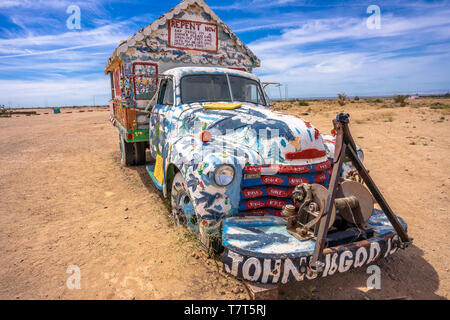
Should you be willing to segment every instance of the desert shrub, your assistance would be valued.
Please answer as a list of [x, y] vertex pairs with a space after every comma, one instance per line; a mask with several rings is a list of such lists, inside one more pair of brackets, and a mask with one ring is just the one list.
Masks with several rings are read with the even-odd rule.
[[299, 106], [309, 106], [309, 103], [305, 100], [298, 100], [297, 103]]
[[369, 98], [365, 99], [367, 103], [382, 103], [385, 101], [382, 99], [378, 98], [374, 99]]
[[345, 104], [347, 99], [347, 95], [344, 93], [340, 93], [336, 96], [338, 96], [338, 102], [340, 106], [346, 105]]
[[450, 105], [446, 105], [439, 102], [436, 102], [430, 105], [430, 109], [449, 109], [450, 107]]
[[340, 93], [337, 95], [339, 100], [343, 100], [343, 101], [347, 100], [347, 95], [344, 93]]
[[355, 101], [359, 101], [360, 100], [359, 96], [355, 96], [354, 99]]
[[405, 101], [408, 96], [406, 95], [397, 95], [395, 96], [394, 97], [394, 102], [397, 103], [401, 103], [399, 104], [406, 103]]

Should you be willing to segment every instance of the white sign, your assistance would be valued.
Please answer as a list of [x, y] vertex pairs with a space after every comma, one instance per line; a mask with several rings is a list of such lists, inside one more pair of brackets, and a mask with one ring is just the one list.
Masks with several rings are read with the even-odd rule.
[[186, 50], [196, 50], [208, 52], [217, 52], [218, 42], [217, 29], [218, 31], [217, 24], [196, 21], [173, 19], [169, 21], [169, 46], [175, 48]]

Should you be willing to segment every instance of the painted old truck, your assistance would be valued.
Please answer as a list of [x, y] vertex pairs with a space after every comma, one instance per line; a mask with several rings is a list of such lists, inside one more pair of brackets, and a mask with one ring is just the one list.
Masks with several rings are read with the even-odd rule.
[[[183, 225], [196, 234], [204, 247], [221, 253], [225, 271], [249, 281], [264, 283], [283, 283], [326, 276], [366, 265], [395, 252], [405, 238], [406, 222], [392, 214], [362, 165], [363, 151], [350, 140], [345, 115], [338, 115], [334, 135], [322, 135], [317, 128], [304, 119], [274, 111], [259, 79], [251, 72], [260, 62], [251, 52], [223, 23], [202, 0], [186, 0], [120, 45], [108, 62], [106, 72], [112, 74], [111, 122], [119, 129], [122, 164], [144, 164], [154, 184], [171, 203], [171, 213], [176, 223]], [[355, 182], [359, 172], [371, 193], [361, 183]], [[383, 211], [374, 208], [374, 198], [380, 203]], [[146, 148], [150, 157], [146, 163]]]

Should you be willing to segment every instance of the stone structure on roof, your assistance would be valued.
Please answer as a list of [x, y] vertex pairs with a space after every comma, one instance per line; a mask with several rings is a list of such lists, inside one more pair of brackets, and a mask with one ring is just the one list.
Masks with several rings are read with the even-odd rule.
[[260, 66], [260, 61], [252, 52], [222, 21], [203, 0], [183, 0], [181, 3], [135, 34], [119, 44], [107, 62], [105, 70], [105, 74], [111, 73], [111, 85], [113, 98], [119, 98], [129, 107], [142, 107], [152, 96], [156, 89], [158, 75], [171, 68], [185, 66], [220, 67], [237, 69], [250, 72], [255, 68]]

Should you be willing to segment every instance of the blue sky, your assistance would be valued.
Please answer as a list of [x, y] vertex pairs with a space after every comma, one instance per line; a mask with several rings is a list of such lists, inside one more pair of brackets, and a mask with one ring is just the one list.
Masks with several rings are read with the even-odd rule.
[[[450, 90], [450, 1], [326, 1], [280, 0], [205, 0], [218, 15], [253, 51], [261, 60], [261, 67], [254, 72], [265, 81], [277, 81], [288, 85], [290, 97], [334, 96], [341, 91], [351, 95], [383, 95], [419, 92], [423, 93], [446, 92]], [[0, 104], [24, 107], [66, 105], [87, 105], [107, 103], [110, 94], [109, 79], [103, 73], [105, 62], [119, 42], [150, 23], [179, 3], [179, 0], [148, 1], [83, 0], [77, 1], [55, 0], [0, 0]], [[65, 11], [73, 3], [81, 8], [81, 30], [70, 30], [65, 26], [69, 14]], [[376, 5], [381, 9], [380, 29], [371, 29], [367, 27], [369, 5]], [[277, 97], [279, 91], [271, 89], [270, 93]]]

